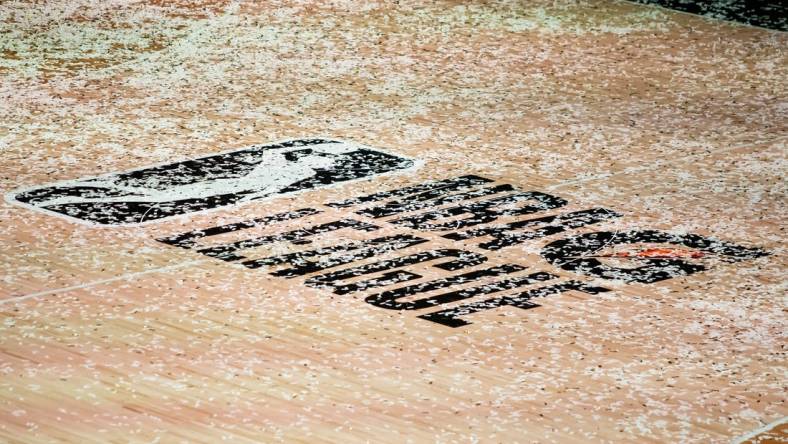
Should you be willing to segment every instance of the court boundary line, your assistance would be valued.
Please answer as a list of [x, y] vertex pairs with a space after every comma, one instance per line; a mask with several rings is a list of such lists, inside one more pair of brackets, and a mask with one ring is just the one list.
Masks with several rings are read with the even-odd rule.
[[668, 164], [691, 160], [694, 158], [699, 158], [704, 155], [708, 156], [725, 153], [732, 151], [749, 147], [754, 147], [766, 145], [766, 149], [772, 146], [788, 141], [788, 136], [781, 136], [773, 139], [756, 141], [728, 146], [710, 150], [706, 153], [695, 154], [695, 153], [677, 157], [672, 159], [659, 159], [654, 161], [654, 164], [650, 165], [635, 166], [614, 172], [597, 174], [575, 179], [567, 179], [555, 184], [545, 187], [545, 189], [551, 191], [569, 185], [577, 184], [597, 180], [601, 180], [629, 174], [641, 172], [647, 170], [652, 170], [656, 167], [660, 167]]
[[81, 284], [41, 291], [20, 296], [0, 300], [0, 305], [16, 302], [20, 302], [28, 299], [71, 291], [89, 288], [94, 286], [128, 279], [144, 275], [174, 270], [190, 266], [209, 262], [210, 260], [202, 259], [200, 260], [194, 260], [157, 268], [124, 274], [110, 278], [88, 282]]
[[771, 430], [782, 424], [788, 423], [788, 416], [776, 420], [763, 426], [758, 428], [738, 437], [731, 441], [731, 444], [741, 444], [763, 433]]

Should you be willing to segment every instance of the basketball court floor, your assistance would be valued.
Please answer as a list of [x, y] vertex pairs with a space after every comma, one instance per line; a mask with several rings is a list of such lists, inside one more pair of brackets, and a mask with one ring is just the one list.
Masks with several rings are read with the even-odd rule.
[[786, 141], [788, 137], [788, 33], [623, 1], [410, 1], [6, 0], [0, 2], [0, 401], [0, 443], [59, 443], [477, 442], [484, 443], [777, 443], [788, 441], [786, 394]]

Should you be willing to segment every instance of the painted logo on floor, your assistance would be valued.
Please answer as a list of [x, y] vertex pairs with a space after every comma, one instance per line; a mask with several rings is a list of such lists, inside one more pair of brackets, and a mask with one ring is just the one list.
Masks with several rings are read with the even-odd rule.
[[[649, 284], [700, 272], [716, 262], [735, 262], [767, 255], [759, 248], [749, 248], [694, 234], [677, 234], [657, 230], [589, 231], [594, 225], [621, 217], [617, 212], [604, 208], [572, 209], [566, 199], [537, 191], [525, 191], [478, 176], [462, 176], [373, 194], [347, 200], [169, 236], [158, 241], [285, 279], [299, 280], [306, 286], [323, 289], [337, 295], [360, 294], [368, 304], [384, 309], [415, 312], [419, 318], [450, 327], [469, 325], [469, 315], [506, 306], [527, 310], [539, 307], [538, 300], [570, 292], [591, 295], [612, 291], [599, 283], [614, 281], [632, 284]], [[519, 246], [538, 251], [539, 260], [501, 251]], [[331, 243], [313, 247], [328, 238]], [[295, 222], [297, 227], [284, 227]]]
[[83, 222], [104, 225], [133, 225], [179, 215], [203, 211], [234, 204], [313, 189], [401, 170], [415, 166], [413, 160], [353, 143], [323, 139], [301, 139], [266, 145], [258, 145], [243, 149], [184, 161], [95, 177], [56, 183], [14, 192], [7, 196], [7, 200]]
[[[701, 272], [716, 263], [741, 261], [766, 256], [766, 252], [698, 235], [646, 229], [592, 231], [594, 227], [622, 216], [607, 208], [574, 208], [567, 199], [538, 191], [526, 191], [479, 176], [469, 175], [424, 183], [229, 224], [204, 228], [156, 239], [162, 243], [195, 251], [200, 254], [339, 295], [360, 294], [365, 302], [382, 309], [412, 312], [422, 319], [455, 328], [470, 324], [469, 315], [508, 306], [526, 310], [536, 308], [544, 298], [572, 292], [578, 295], [595, 295], [611, 291], [605, 283], [649, 284]], [[10, 200], [87, 223], [105, 225], [137, 224], [259, 199], [314, 189], [410, 168], [416, 161], [352, 143], [323, 139], [304, 139], [247, 148], [180, 162], [32, 188], [6, 196]], [[509, 254], [513, 251], [532, 251], [536, 254]]]

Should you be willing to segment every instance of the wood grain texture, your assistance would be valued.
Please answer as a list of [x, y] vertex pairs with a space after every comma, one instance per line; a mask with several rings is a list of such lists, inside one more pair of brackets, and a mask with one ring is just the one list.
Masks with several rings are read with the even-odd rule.
[[[330, 442], [727, 443], [786, 416], [785, 256], [787, 34], [704, 19], [623, 2], [591, 1], [480, 2], [112, 1], [53, 0], [0, 2], [0, 192], [143, 167], [284, 139], [323, 136], [353, 141], [424, 161], [420, 169], [295, 195], [256, 201], [136, 227], [88, 227], [0, 201], [0, 441], [12, 443], [201, 442]], [[703, 272], [650, 284], [604, 282], [611, 291], [594, 295], [574, 291], [539, 300], [538, 308], [501, 307], [467, 316], [473, 324], [455, 329], [420, 319], [415, 312], [388, 310], [365, 303], [366, 292], [341, 295], [306, 285], [307, 276], [285, 279], [159, 242], [157, 238], [309, 207], [320, 208], [321, 214], [204, 241], [217, 244], [351, 217], [382, 225], [376, 237], [404, 232], [392, 224], [323, 203], [469, 174], [567, 199], [562, 212], [604, 207], [622, 216], [572, 231], [652, 229], [697, 234], [767, 251], [770, 255], [734, 263], [717, 261]], [[513, 263], [570, 280], [577, 274], [551, 265], [539, 255], [551, 236], [488, 253], [471, 240], [451, 241], [434, 232], [406, 231], [429, 241], [402, 251], [410, 253], [430, 248], [461, 248], [488, 255], [485, 267]], [[370, 235], [346, 229], [315, 239], [316, 246], [369, 239]], [[249, 250], [250, 257], [287, 253], [308, 247], [279, 244]], [[447, 276], [427, 263], [409, 267], [428, 280]], [[784, 442], [785, 427], [779, 427], [752, 442]], [[398, 256], [392, 252], [360, 260], [355, 266]]]

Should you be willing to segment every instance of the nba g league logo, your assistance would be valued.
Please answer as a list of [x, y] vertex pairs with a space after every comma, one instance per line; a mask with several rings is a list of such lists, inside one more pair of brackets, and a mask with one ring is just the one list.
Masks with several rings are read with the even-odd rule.
[[[622, 215], [604, 207], [563, 212], [567, 199], [534, 190], [523, 190], [482, 177], [468, 175], [409, 186], [219, 226], [206, 227], [157, 239], [164, 243], [284, 279], [301, 280], [304, 285], [338, 294], [363, 294], [365, 302], [383, 309], [414, 312], [419, 318], [450, 327], [469, 325], [471, 314], [508, 305], [526, 310], [536, 308], [540, 299], [571, 291], [594, 295], [612, 290], [598, 284], [600, 280], [647, 284], [701, 272], [712, 262], [734, 262], [766, 256], [766, 252], [699, 235], [644, 229], [621, 231], [576, 231]], [[302, 139], [262, 145], [179, 162], [19, 190], [6, 196], [10, 202], [90, 225], [117, 226], [138, 225], [240, 203], [296, 193], [413, 168], [417, 161], [353, 143], [323, 139]], [[535, 272], [532, 264], [510, 263], [484, 266], [499, 250], [546, 241], [539, 254], [549, 269]], [[252, 234], [232, 242], [206, 245], [204, 239], [269, 225], [276, 233], [261, 236]], [[245, 256], [247, 250], [284, 243], [300, 251], [263, 257]], [[341, 230], [355, 231], [362, 240], [349, 240], [337, 235], [333, 245], [309, 248], [315, 238]], [[326, 222], [306, 222], [310, 217], [340, 211], [341, 216]], [[426, 281], [413, 266], [428, 267], [437, 277]], [[451, 248], [434, 245], [436, 238], [450, 241]], [[283, 227], [287, 221], [303, 222], [295, 229]], [[573, 278], [557, 276], [557, 270], [568, 271]], [[403, 251], [419, 244], [418, 252]], [[384, 254], [388, 259], [367, 262]]]

